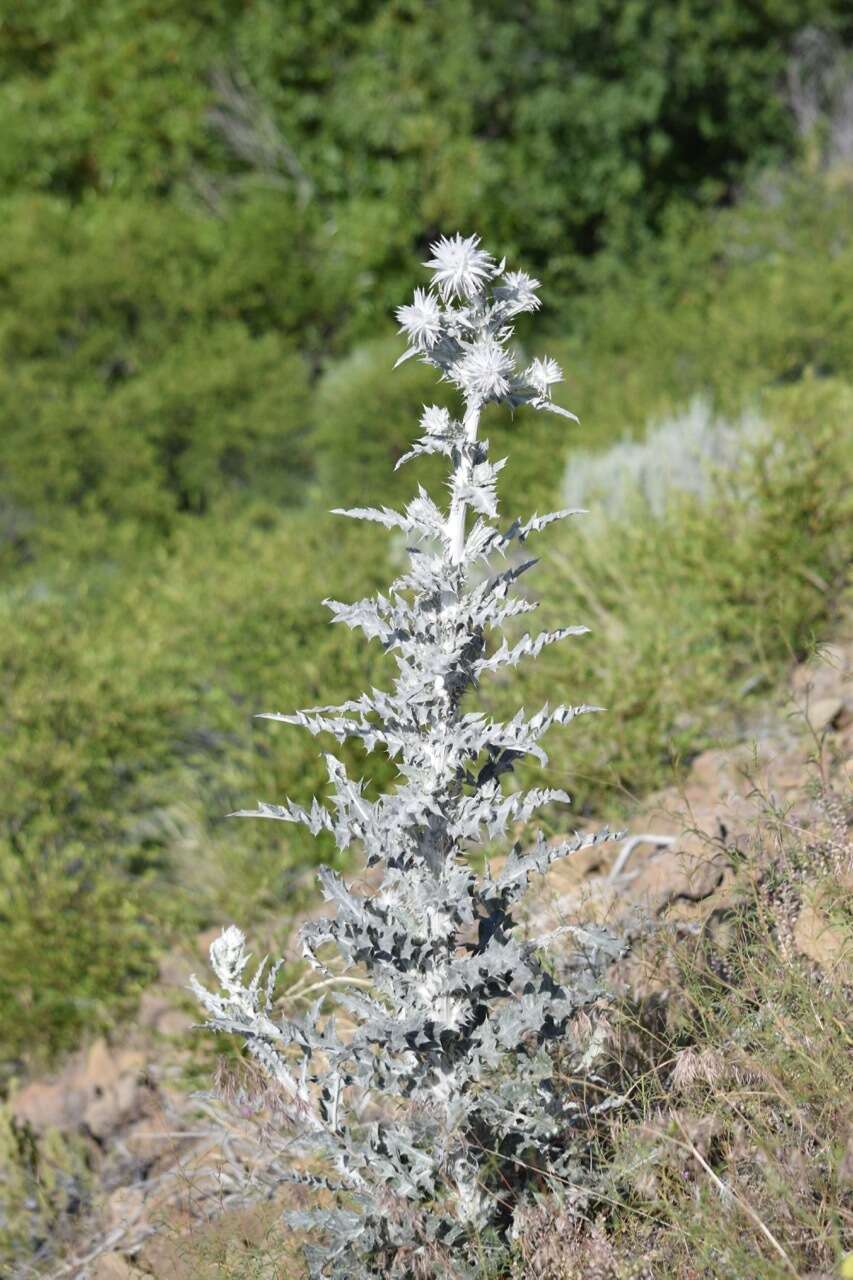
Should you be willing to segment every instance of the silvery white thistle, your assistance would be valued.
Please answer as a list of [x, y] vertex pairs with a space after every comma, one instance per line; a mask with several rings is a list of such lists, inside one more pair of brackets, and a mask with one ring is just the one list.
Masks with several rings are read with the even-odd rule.
[[[503, 463], [492, 463], [478, 429], [484, 403], [525, 404], [573, 417], [550, 400], [550, 387], [562, 376], [554, 360], [537, 360], [519, 373], [510, 346], [512, 316], [538, 308], [537, 281], [521, 272], [507, 272], [471, 238], [455, 236], [432, 245], [432, 285], [397, 315], [411, 346], [402, 358], [420, 357], [461, 390], [465, 408], [459, 418], [434, 405], [423, 410], [420, 436], [401, 461], [436, 452], [449, 459], [450, 508], [443, 512], [422, 488], [404, 510], [366, 508], [340, 512], [404, 532], [409, 542], [409, 567], [384, 594], [352, 604], [326, 601], [334, 620], [377, 639], [396, 660], [397, 676], [389, 693], [374, 689], [349, 702], [268, 717], [382, 751], [397, 763], [397, 789], [372, 801], [335, 756], [326, 755], [332, 805], [265, 804], [240, 814], [306, 825], [313, 833], [330, 832], [340, 851], [357, 844], [380, 876], [372, 893], [358, 894], [328, 868], [318, 878], [333, 913], [302, 928], [303, 953], [322, 981], [342, 978], [329, 968], [329, 948], [343, 961], [343, 973], [370, 980], [368, 990], [341, 986], [300, 1021], [280, 1017], [273, 1004], [274, 970], [264, 981], [262, 964], [247, 985], [244, 937], [232, 925], [210, 949], [221, 990], [212, 993], [193, 980], [211, 1027], [236, 1033], [268, 1073], [311, 1162], [325, 1164], [327, 1177], [294, 1167], [293, 1178], [334, 1193], [334, 1206], [292, 1216], [294, 1223], [315, 1229], [318, 1239], [305, 1250], [311, 1275], [319, 1280], [361, 1280], [368, 1277], [475, 1277], [482, 1262], [506, 1257], [516, 1212], [543, 1188], [582, 1187], [590, 1178], [574, 1134], [593, 1108], [565, 1081], [580, 1070], [588, 1047], [572, 1038], [572, 1015], [601, 996], [600, 971], [621, 949], [604, 930], [573, 925], [561, 931], [572, 941], [546, 969], [538, 951], [551, 940], [518, 938], [513, 912], [531, 877], [570, 853], [609, 837], [606, 832], [513, 844], [499, 871], [476, 874], [466, 853], [483, 840], [499, 840], [545, 805], [570, 801], [563, 790], [535, 789], [503, 793], [502, 780], [525, 755], [547, 760], [540, 741], [549, 728], [601, 708], [562, 704], [500, 723], [465, 705], [483, 676], [587, 629], [578, 625], [487, 646], [487, 635], [536, 605], [512, 592], [531, 559], [483, 571], [483, 566], [574, 511], [564, 510], [497, 527], [496, 480]], [[335, 1023], [335, 1007], [347, 1018], [346, 1033]]]
[[399, 308], [397, 314], [402, 330], [406, 332], [409, 340], [416, 347], [422, 350], [429, 350], [438, 340], [441, 330], [441, 315], [438, 303], [434, 296], [419, 288], [414, 293], [414, 302], [410, 305]]
[[475, 236], [465, 239], [458, 233], [450, 238], [444, 237], [430, 246], [433, 257], [423, 265], [432, 269], [434, 286], [445, 301], [457, 297], [475, 298], [493, 275], [494, 262], [489, 254], [478, 248], [480, 238]]

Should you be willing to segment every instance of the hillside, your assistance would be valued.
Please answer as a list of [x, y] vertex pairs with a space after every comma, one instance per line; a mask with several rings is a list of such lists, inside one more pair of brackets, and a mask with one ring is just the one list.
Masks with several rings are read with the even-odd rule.
[[[841, 669], [849, 665], [853, 531], [853, 166], [849, 122], [853, 18], [843, 1], [527, 4], [300, 0], [286, 24], [276, 0], [206, 0], [185, 9], [156, 0], [94, 0], [82, 5], [24, 3], [0, 20], [0, 210], [0, 657], [6, 745], [0, 769], [0, 1274], [127, 1280], [135, 1274], [292, 1277], [271, 1212], [236, 1207], [226, 1160], [261, 1170], [263, 1159], [236, 1127], [224, 1165], [214, 1122], [189, 1096], [240, 1071], [232, 1048], [191, 1034], [182, 987], [202, 948], [231, 919], [273, 952], [318, 905], [312, 871], [334, 848], [294, 827], [224, 819], [261, 797], [306, 803], [328, 784], [317, 744], [254, 718], [256, 713], [333, 702], [386, 679], [389, 659], [330, 622], [323, 598], [349, 600], [387, 585], [401, 546], [329, 515], [330, 507], [408, 501], [419, 481], [441, 496], [435, 458], [396, 473], [424, 403], [452, 394], [418, 361], [392, 370], [403, 346], [392, 318], [438, 232], [472, 231], [548, 282], [547, 307], [519, 336], [526, 355], [553, 354], [567, 371], [555, 398], [579, 416], [578, 425], [527, 410], [484, 412], [507, 515], [582, 504], [591, 515], [543, 541], [533, 587], [543, 625], [588, 624], [591, 636], [481, 690], [484, 710], [498, 715], [563, 694], [609, 709], [580, 733], [552, 734], [537, 785], [568, 788], [576, 825], [605, 821], [676, 842], [637, 844], [612, 880], [612, 859], [553, 879], [540, 897], [623, 924], [623, 898], [648, 909], [663, 931], [638, 931], [603, 1072], [637, 1071], [630, 1110], [596, 1138], [614, 1169], [613, 1211], [598, 1205], [595, 1230], [540, 1280], [579, 1280], [593, 1260], [614, 1280], [648, 1252], [660, 1277], [746, 1276], [828, 1275], [850, 1242], [848, 1104], [841, 1096], [848, 950], [850, 705]], [[747, 1252], [721, 1241], [714, 1222], [713, 1177], [733, 1186]], [[346, 746], [344, 758], [372, 794], [395, 776], [391, 763]], [[751, 1028], [742, 1079], [719, 1072], [739, 1019]], [[642, 964], [666, 971], [671, 1005], [659, 1016]], [[298, 996], [303, 978], [295, 951], [285, 984]], [[747, 787], [736, 772], [758, 744]], [[168, 1203], [168, 1230], [145, 1234]], [[545, 810], [545, 835], [559, 832], [560, 815]], [[768, 1080], [747, 1074], [766, 1055]]]

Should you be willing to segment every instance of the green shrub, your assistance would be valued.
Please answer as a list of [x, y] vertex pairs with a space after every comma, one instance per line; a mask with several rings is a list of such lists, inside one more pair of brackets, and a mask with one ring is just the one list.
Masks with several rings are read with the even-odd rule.
[[112, 865], [104, 847], [94, 852], [72, 841], [58, 847], [35, 836], [4, 832], [0, 840], [0, 999], [4, 1012], [0, 1046], [0, 1087], [10, 1071], [47, 1065], [57, 1054], [74, 1049], [82, 1039], [106, 1029], [131, 1012], [142, 989], [156, 977], [158, 947], [145, 882]]
[[[331, 363], [319, 381], [313, 409], [313, 428], [310, 445], [316, 459], [319, 502], [325, 507], [359, 505], [373, 485], [373, 497], [382, 502], [392, 501], [399, 495], [412, 493], [415, 482], [408, 473], [394, 473], [394, 466], [410, 445], [413, 419], [416, 423], [424, 404], [435, 401], [449, 406], [454, 394], [449, 386], [436, 387], [433, 373], [419, 361], [410, 361], [397, 371], [393, 379], [388, 376], [400, 354], [400, 338], [378, 338], [355, 348], [347, 357]], [[376, 476], [380, 477], [378, 496], [374, 489]], [[439, 466], [432, 466], [432, 472], [440, 472]]]
[[[490, 413], [484, 421], [498, 457], [509, 450], [512, 435], [521, 429], [527, 437], [515, 472], [507, 472], [507, 510], [558, 502], [563, 463], [577, 446], [603, 448], [623, 436], [641, 436], [649, 421], [679, 409], [699, 391], [731, 417], [750, 407], [764, 390], [795, 383], [810, 371], [820, 377], [846, 377], [853, 362], [853, 236], [848, 188], [832, 191], [795, 179], [785, 185], [784, 198], [772, 209], [756, 198], [711, 217], [673, 216], [668, 233], [634, 263], [618, 265], [604, 261], [588, 275], [588, 290], [561, 315], [545, 311], [554, 333], [545, 345], [566, 369], [566, 384], [556, 388], [555, 398], [578, 413], [581, 422], [548, 439], [539, 417], [521, 409], [509, 425]], [[425, 400], [424, 370], [407, 364], [400, 373], [398, 386], [388, 385], [386, 373], [395, 355], [391, 338], [364, 344], [343, 360], [331, 362], [319, 384], [309, 451], [316, 456], [321, 500], [328, 507], [340, 490], [344, 502], [360, 502], [370, 470], [397, 458], [405, 447], [405, 424]], [[411, 492], [411, 479], [391, 475], [379, 497], [394, 502]], [[822, 271], [814, 270], [815, 254], [822, 258]]]
[[[271, 498], [286, 506], [302, 502], [312, 464], [305, 445], [309, 416], [308, 368], [291, 343], [268, 322], [255, 331], [262, 294], [251, 270], [231, 271], [233, 253], [228, 237], [205, 219], [178, 212], [164, 219], [152, 206], [109, 203], [71, 212], [53, 200], [9, 201], [9, 221], [0, 254], [0, 390], [5, 407], [0, 444], [0, 497], [16, 517], [6, 535], [18, 553], [66, 539], [66, 518], [97, 515], [109, 522], [134, 522], [159, 538], [170, 530], [179, 511], [202, 512], [226, 494]], [[278, 292], [299, 294], [298, 278], [289, 282], [282, 260], [276, 262]], [[301, 305], [297, 301], [289, 323], [296, 324]]]
[[[681, 201], [702, 205], [729, 199], [754, 168], [796, 152], [794, 121], [781, 89], [794, 38], [805, 26], [818, 26], [843, 44], [853, 36], [849, 7], [843, 0], [773, 0], [760, 6], [690, 0], [675, 5], [646, 0], [577, 0], [569, 6], [533, 0], [522, 13], [509, 1], [441, 0], [425, 7], [397, 0], [302, 0], [290, 21], [276, 0], [258, 0], [250, 6], [206, 0], [187, 8], [157, 0], [99, 0], [71, 9], [25, 0], [0, 30], [2, 141], [0, 145], [0, 191], [48, 192], [70, 200], [147, 197], [165, 204], [200, 197], [218, 213], [230, 212], [230, 192], [265, 185], [279, 196], [295, 193], [287, 167], [247, 166], [209, 125], [212, 70], [233, 63], [257, 89], [265, 112], [305, 177], [325, 232], [310, 258], [310, 277], [349, 302], [338, 322], [363, 338], [413, 279], [407, 260], [435, 229], [486, 222], [483, 233], [508, 253], [573, 284], [583, 256], [606, 247], [627, 253]], [[268, 279], [274, 279], [275, 245], [245, 239], [248, 256], [269, 255]]]
[[5, 188], [20, 189], [24, 173], [30, 189], [58, 192], [77, 198], [88, 190], [162, 193], [186, 174], [203, 145], [202, 116], [208, 94], [203, 72], [223, 48], [217, 30], [223, 14], [215, 0], [181, 12], [162, 0], [96, 0], [84, 6], [41, 5], [35, 0], [23, 0], [0, 31], [0, 66], [4, 85], [2, 111], [6, 124], [0, 155], [0, 181]]
[[37, 1137], [28, 1126], [17, 1123], [6, 1105], [0, 1104], [0, 1264], [10, 1276], [19, 1274], [18, 1267], [34, 1257], [55, 1257], [62, 1245], [72, 1238], [81, 1210], [91, 1202], [93, 1178], [85, 1140], [75, 1135], [70, 1138], [54, 1128]]
[[[428, 402], [450, 407], [454, 392], [448, 384], [431, 382], [431, 371], [419, 361], [407, 361], [390, 380], [388, 376], [400, 351], [400, 339], [379, 338], [359, 346], [346, 358], [331, 362], [318, 384], [312, 410], [313, 429], [307, 446], [316, 463], [318, 503], [321, 507], [359, 505], [369, 491], [374, 501], [396, 503], [410, 499], [417, 483], [435, 487], [441, 475], [441, 465], [428, 458], [423, 460], [416, 479], [407, 471], [394, 472], [393, 467], [411, 443], [411, 426]], [[564, 456], [575, 429], [563, 420], [548, 421], [525, 406], [506, 416], [490, 405], [483, 410], [483, 426], [497, 458], [511, 450], [514, 435], [524, 433], [524, 450], [502, 488], [511, 515], [530, 506], [543, 506], [558, 499], [560, 475], [552, 460]]]

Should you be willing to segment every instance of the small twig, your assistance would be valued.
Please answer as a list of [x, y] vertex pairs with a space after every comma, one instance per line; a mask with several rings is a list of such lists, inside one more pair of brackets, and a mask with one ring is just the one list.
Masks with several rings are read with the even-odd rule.
[[676, 837], [663, 835], [649, 834], [638, 834], [627, 838], [622, 845], [619, 853], [607, 877], [609, 882], [616, 880], [622, 872], [633, 851], [638, 845], [647, 843], [655, 846], [656, 852], [668, 847], [676, 842]]
[[284, 999], [304, 998], [307, 994], [339, 983], [357, 986], [371, 986], [369, 979], [341, 975], [341, 976], [332, 977], [310, 984], [306, 987], [300, 988], [298, 984], [282, 994]]

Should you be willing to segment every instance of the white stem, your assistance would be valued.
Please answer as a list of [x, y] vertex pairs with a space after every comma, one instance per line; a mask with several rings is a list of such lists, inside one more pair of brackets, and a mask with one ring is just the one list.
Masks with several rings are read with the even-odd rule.
[[[464, 554], [466, 513], [467, 504], [464, 500], [454, 497], [448, 519], [448, 536], [450, 557], [453, 564], [460, 564]], [[476, 441], [481, 407], [481, 402], [475, 398], [467, 402], [463, 425], [466, 443], [472, 444]], [[466, 477], [471, 465], [464, 458], [460, 463], [456, 473], [457, 477]]]

